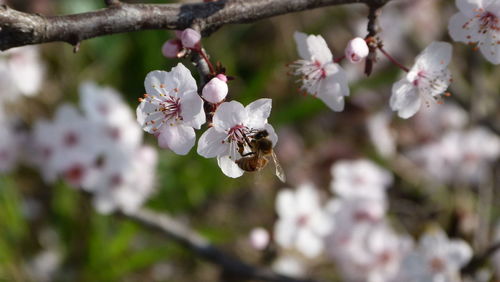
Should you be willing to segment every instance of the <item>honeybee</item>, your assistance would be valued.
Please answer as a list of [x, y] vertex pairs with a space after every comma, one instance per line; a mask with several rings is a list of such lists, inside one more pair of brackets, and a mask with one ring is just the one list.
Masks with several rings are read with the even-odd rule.
[[283, 182], [287, 181], [286, 180], [284, 171], [278, 161], [276, 155], [273, 150], [273, 146], [272, 141], [268, 138], [269, 134], [266, 130], [260, 130], [251, 136], [251, 141], [247, 136], [245, 139], [249, 146], [252, 152], [247, 153], [243, 153], [244, 149], [244, 145], [239, 143], [239, 152], [242, 158], [236, 160], [236, 164], [243, 170], [249, 172], [259, 171], [265, 167], [269, 161], [268, 157], [271, 156], [273, 160], [276, 170], [275, 175]]

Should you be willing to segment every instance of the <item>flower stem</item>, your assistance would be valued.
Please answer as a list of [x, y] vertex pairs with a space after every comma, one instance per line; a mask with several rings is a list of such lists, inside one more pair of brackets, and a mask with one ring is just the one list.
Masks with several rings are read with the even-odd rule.
[[409, 72], [409, 69], [400, 63], [385, 51], [386, 50], [382, 48], [384, 47], [379, 46], [378, 48], [382, 53], [383, 54], [395, 65], [401, 69], [406, 72]]
[[205, 61], [207, 64], [210, 70], [211, 74], [215, 76], [216, 74], [216, 72], [212, 64], [208, 58], [206, 54], [202, 48], [198, 49], [200, 50], [197, 50], [198, 52]]

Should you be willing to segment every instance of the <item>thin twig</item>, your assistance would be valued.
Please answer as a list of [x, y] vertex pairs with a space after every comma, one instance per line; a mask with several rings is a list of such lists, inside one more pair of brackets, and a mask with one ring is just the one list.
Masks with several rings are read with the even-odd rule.
[[488, 259], [498, 251], [500, 250], [500, 242], [495, 242], [497, 243], [494, 243], [482, 253], [473, 257], [469, 262], [468, 264], [464, 266], [461, 270], [462, 274], [473, 274], [486, 263]]
[[314, 281], [307, 279], [298, 279], [278, 274], [270, 270], [250, 265], [243, 262], [238, 259], [227, 254], [213, 245], [207, 240], [191, 229], [167, 215], [158, 213], [144, 208], [131, 213], [122, 213], [119, 215], [132, 220], [148, 228], [156, 230], [161, 232], [201, 257], [220, 266], [224, 273], [233, 275], [237, 277], [267, 281], [299, 282]]
[[[223, 0], [212, 2], [185, 4], [130, 4], [121, 2], [117, 5], [111, 5], [104, 9], [85, 13], [60, 16], [45, 16], [20, 12], [3, 5], [0, 6], [0, 50], [5, 50], [13, 47], [59, 41], [66, 42], [74, 45], [86, 39], [112, 34], [144, 30], [161, 29], [179, 30], [195, 26], [206, 36], [226, 24], [247, 23], [279, 15], [327, 6], [354, 3], [364, 3], [368, 5], [382, 5], [391, 0], [250, 0]], [[116, 3], [116, 1], [106, 1], [106, 3]]]

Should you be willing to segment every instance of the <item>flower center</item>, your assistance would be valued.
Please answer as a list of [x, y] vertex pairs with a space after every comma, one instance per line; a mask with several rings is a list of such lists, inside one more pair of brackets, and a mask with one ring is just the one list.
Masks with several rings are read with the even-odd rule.
[[479, 16], [480, 26], [480, 33], [484, 33], [483, 34], [488, 32], [488, 30], [500, 31], [500, 26], [498, 17], [496, 17], [493, 13], [489, 12], [482, 12], [477, 15], [478, 18]]
[[163, 114], [165, 119], [169, 119], [182, 120], [181, 111], [181, 106], [179, 100], [181, 99], [168, 96], [164, 101], [160, 103], [160, 107], [159, 109]]
[[301, 76], [302, 85], [301, 89], [306, 91], [315, 96], [318, 92], [320, 83], [322, 79], [326, 78], [327, 72], [323, 64], [316, 60], [315, 61], [299, 60], [291, 64], [290, 67], [292, 70], [292, 74]]
[[229, 129], [227, 133], [227, 137], [222, 141], [225, 142], [234, 142], [238, 144], [245, 144], [247, 136], [247, 135], [250, 131], [247, 127], [241, 124], [239, 124]]

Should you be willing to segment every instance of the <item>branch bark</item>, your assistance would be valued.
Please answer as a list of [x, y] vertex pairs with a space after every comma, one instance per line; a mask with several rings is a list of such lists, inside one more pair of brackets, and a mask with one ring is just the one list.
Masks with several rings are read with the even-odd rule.
[[128, 4], [113, 0], [106, 0], [107, 8], [85, 13], [60, 16], [44, 16], [36, 14], [29, 14], [14, 10], [4, 5], [0, 6], [0, 50], [26, 45], [60, 41], [75, 45], [84, 40], [101, 36], [134, 31], [158, 29], [165, 29], [180, 30], [189, 27], [197, 27], [205, 37], [225, 24], [247, 23], [279, 15], [327, 6], [354, 3], [363, 3], [369, 6], [381, 6], [391, 0], [250, 0], [221, 0], [213, 2], [186, 4]]
[[191, 229], [165, 214], [161, 214], [147, 209], [141, 209], [134, 212], [126, 214], [122, 213], [119, 215], [132, 220], [144, 226], [161, 232], [201, 257], [220, 266], [225, 273], [236, 277], [266, 281], [295, 282], [313, 282], [313, 280], [305, 280], [297, 279], [275, 273], [270, 270], [252, 266], [228, 255], [211, 244], [204, 238]]

